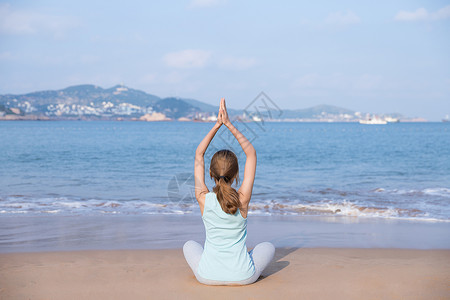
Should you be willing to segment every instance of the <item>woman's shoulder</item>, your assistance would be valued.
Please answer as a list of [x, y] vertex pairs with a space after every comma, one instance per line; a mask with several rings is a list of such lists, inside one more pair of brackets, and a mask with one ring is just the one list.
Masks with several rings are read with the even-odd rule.
[[205, 205], [207, 201], [208, 202], [209, 202], [213, 200], [214, 202], [217, 198], [216, 193], [212, 192], [209, 192], [205, 194]]
[[205, 200], [207, 198], [216, 197], [216, 193], [212, 192], [209, 192], [205, 194]]

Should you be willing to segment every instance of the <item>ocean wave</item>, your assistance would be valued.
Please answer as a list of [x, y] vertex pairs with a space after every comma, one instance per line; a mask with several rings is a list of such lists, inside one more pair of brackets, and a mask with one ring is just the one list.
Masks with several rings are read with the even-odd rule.
[[[201, 214], [197, 204], [191, 201], [177, 202], [161, 200], [157, 202], [145, 200], [127, 200], [75, 199], [67, 197], [54, 197], [34, 198], [23, 196], [18, 197], [10, 196], [8, 197], [0, 198], [0, 214], [63, 214], [75, 215], [80, 214], [84, 215], [101, 214], [146, 214], [150, 215], [163, 214], [183, 215], [188, 214]], [[345, 200], [325, 200], [308, 202], [290, 201], [280, 202], [273, 200], [252, 200], [249, 209], [249, 215], [298, 215], [355, 217], [368, 218], [381, 218], [410, 219], [414, 220], [450, 222], [450, 217], [434, 214], [427, 209], [415, 207], [403, 208], [394, 206], [384, 206]], [[428, 193], [441, 193], [449, 192], [445, 189], [428, 189]]]
[[432, 196], [437, 196], [446, 198], [450, 198], [450, 188], [438, 187], [436, 188], [427, 188], [418, 190], [414, 189], [407, 190], [401, 189], [387, 190], [386, 192], [394, 194], [402, 195], [421, 196], [427, 195]]
[[437, 196], [446, 198], [450, 198], [450, 188], [443, 187], [439, 187], [419, 189], [391, 189], [380, 187], [374, 189], [368, 190], [352, 191], [348, 191], [330, 188], [321, 189], [317, 190], [306, 190], [307, 193], [325, 196], [340, 196], [344, 197], [353, 196], [366, 196], [374, 193], [379, 194], [407, 195], [418, 196]]
[[318, 215], [331, 215], [336, 216], [359, 217], [395, 218], [424, 219], [450, 221], [450, 219], [446, 219], [430, 217], [430, 214], [419, 209], [409, 209], [393, 207], [373, 207], [365, 205], [359, 205], [345, 200], [341, 202], [333, 202], [329, 201], [323, 202], [304, 204], [306, 203], [292, 204], [269, 203], [263, 204], [257, 204], [255, 203], [250, 205], [250, 212], [269, 214], [279, 214]]
[[115, 200], [85, 199], [73, 199], [66, 197], [56, 197], [32, 198], [24, 196], [17, 197], [11, 196], [9, 197], [0, 198], [0, 214], [46, 214], [50, 213], [71, 214], [152, 214], [166, 213], [179, 214], [187, 214], [192, 213], [195, 207], [192, 203], [174, 203], [169, 201], [168, 203], [156, 203], [151, 201], [139, 200], [129, 200], [125, 201]]
[[445, 197], [450, 197], [450, 188], [430, 188], [422, 190], [423, 193], [429, 195], [433, 195]]

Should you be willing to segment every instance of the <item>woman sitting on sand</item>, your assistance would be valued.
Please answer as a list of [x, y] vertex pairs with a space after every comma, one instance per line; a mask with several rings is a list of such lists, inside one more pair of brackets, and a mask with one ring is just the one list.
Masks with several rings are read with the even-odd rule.
[[[215, 125], [198, 146], [195, 157], [195, 195], [200, 207], [206, 232], [205, 249], [197, 242], [190, 240], [184, 244], [183, 250], [186, 260], [199, 282], [210, 285], [242, 285], [254, 283], [274, 257], [275, 247], [269, 242], [260, 243], [251, 251], [247, 252], [246, 240], [247, 234], [247, 216], [249, 203], [251, 198], [255, 175], [257, 159], [254, 147], [240, 131], [230, 122], [227, 112], [224, 98], [221, 98], [218, 119]], [[213, 155], [210, 166], [210, 175], [215, 181], [214, 191], [210, 193], [205, 183], [204, 155], [212, 139], [222, 125], [226, 126], [237, 140], [245, 153], [246, 159], [243, 183], [237, 191], [231, 186], [233, 182], [238, 182], [239, 165], [236, 155], [231, 150], [220, 150]]]

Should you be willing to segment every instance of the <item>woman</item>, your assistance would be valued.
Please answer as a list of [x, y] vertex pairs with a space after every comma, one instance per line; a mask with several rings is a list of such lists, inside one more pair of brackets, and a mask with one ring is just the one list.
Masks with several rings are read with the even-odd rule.
[[[185, 243], [183, 250], [186, 259], [198, 281], [204, 284], [213, 285], [243, 285], [255, 282], [272, 259], [276, 250], [270, 242], [259, 243], [252, 251], [247, 252], [246, 240], [247, 234], [247, 216], [249, 203], [251, 198], [255, 175], [257, 159], [254, 147], [240, 131], [230, 122], [227, 112], [224, 98], [221, 98], [217, 122], [199, 145], [196, 151], [195, 162], [195, 195], [199, 204], [206, 232], [205, 249], [198, 243], [191, 240]], [[245, 153], [246, 159], [243, 183], [237, 191], [231, 186], [233, 182], [238, 182], [239, 165], [236, 155], [231, 150], [220, 150], [212, 156], [209, 175], [215, 182], [214, 191], [210, 193], [205, 183], [204, 155], [212, 139], [222, 125], [226, 126], [237, 140]]]

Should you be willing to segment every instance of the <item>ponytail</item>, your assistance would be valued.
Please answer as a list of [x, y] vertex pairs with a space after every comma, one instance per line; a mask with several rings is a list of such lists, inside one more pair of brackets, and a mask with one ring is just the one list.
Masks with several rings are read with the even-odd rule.
[[227, 184], [226, 177], [220, 176], [215, 187], [213, 189], [217, 196], [218, 201], [223, 211], [228, 214], [235, 214], [237, 210], [241, 205], [237, 191], [229, 184]]
[[225, 213], [234, 215], [241, 206], [238, 193], [231, 185], [234, 182], [238, 183], [239, 177], [239, 168], [237, 156], [232, 151], [223, 149], [216, 152], [211, 159], [210, 172], [210, 177], [216, 181], [216, 185], [213, 189], [217, 196], [218, 201], [222, 209]]

